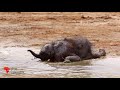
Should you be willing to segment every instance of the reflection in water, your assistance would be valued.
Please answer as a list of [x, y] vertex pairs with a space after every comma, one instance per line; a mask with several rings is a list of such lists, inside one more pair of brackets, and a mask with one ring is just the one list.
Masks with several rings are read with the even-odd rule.
[[10, 74], [13, 74], [12, 69], [14, 70], [14, 77], [17, 77], [15, 76], [20, 74], [27, 75], [36, 75], [42, 77], [42, 76], [47, 77], [54, 77], [59, 78], [63, 77], [76, 78], [107, 78], [112, 77], [117, 78], [115, 77], [120, 77], [120, 57], [110, 57], [110, 56], [103, 58], [99, 59], [87, 60], [78, 62], [66, 63], [61, 62], [59, 63], [54, 63], [42, 62], [38, 60], [40, 59], [34, 59], [33, 61], [33, 57], [28, 51], [27, 53], [28, 48], [24, 48], [12, 47], [10, 48], [0, 48], [0, 76], [6, 76], [6, 72], [3, 69], [3, 67], [7, 66], [11, 68], [12, 68], [8, 76], [8, 78]]

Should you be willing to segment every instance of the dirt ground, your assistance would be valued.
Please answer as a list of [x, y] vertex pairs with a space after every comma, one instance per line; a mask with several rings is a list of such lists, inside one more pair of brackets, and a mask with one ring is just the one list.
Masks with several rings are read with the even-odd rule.
[[22, 13], [14, 12], [0, 12], [0, 46], [5, 48], [6, 47], [32, 47], [39, 48], [45, 44], [58, 39], [66, 37], [80, 36], [87, 37], [93, 44], [93, 45], [96, 49], [101, 48], [107, 49], [106, 50], [107, 54], [110, 55], [120, 55], [120, 13], [118, 12], [20, 12]]

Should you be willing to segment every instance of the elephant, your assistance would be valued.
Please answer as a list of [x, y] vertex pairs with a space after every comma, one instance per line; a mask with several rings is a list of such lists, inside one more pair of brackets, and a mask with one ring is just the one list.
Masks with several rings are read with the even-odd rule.
[[41, 61], [47, 61], [49, 60], [51, 62], [63, 62], [67, 60], [70, 60], [72, 62], [79, 61], [83, 60], [92, 59], [100, 58], [102, 56], [106, 56], [106, 52], [105, 49], [99, 49], [99, 52], [97, 52], [93, 53], [92, 49], [92, 45], [90, 41], [87, 38], [83, 37], [79, 37], [75, 38], [76, 37], [72, 38], [64, 38], [60, 40], [57, 40], [48, 44], [45, 44], [41, 49], [39, 54], [37, 54], [31, 50], [27, 50], [35, 57], [41, 59]]

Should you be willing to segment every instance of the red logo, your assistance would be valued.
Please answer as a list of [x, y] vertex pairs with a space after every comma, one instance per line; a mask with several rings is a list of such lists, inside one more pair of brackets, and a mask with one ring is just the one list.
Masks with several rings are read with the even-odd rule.
[[4, 67], [4, 69], [6, 72], [7, 74], [9, 72], [10, 68], [8, 67]]

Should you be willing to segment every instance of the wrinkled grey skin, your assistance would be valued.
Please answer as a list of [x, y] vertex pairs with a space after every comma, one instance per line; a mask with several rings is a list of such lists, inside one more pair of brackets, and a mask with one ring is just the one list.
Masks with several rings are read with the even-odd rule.
[[91, 47], [91, 43], [85, 38], [81, 37], [77, 38], [67, 38], [60, 40], [58, 40], [49, 44], [47, 44], [44, 46], [42, 48], [39, 54], [34, 53], [32, 50], [28, 50], [34, 57], [42, 59], [40, 60], [43, 61], [47, 61], [49, 59], [50, 62], [62, 62], [69, 59], [69, 60], [73, 62], [76, 61], [84, 60], [88, 59], [99, 58], [102, 56], [105, 56], [106, 54], [105, 50], [103, 49], [99, 49], [99, 52], [97, 53], [92, 53]]

